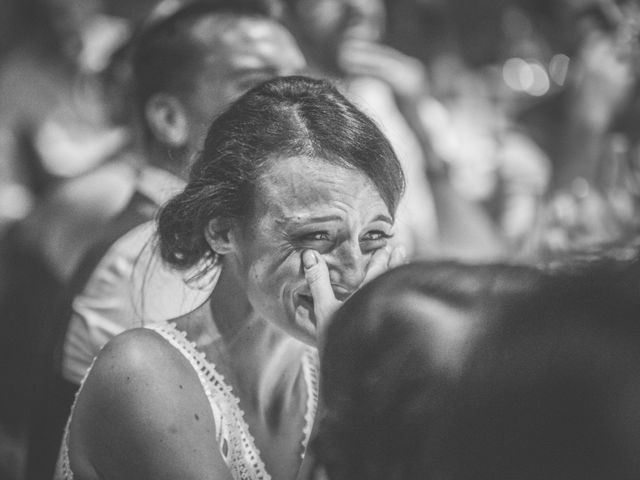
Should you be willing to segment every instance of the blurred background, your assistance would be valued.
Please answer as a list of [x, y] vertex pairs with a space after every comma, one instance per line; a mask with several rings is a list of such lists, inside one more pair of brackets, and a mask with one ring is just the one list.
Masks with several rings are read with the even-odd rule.
[[[377, 40], [417, 62], [426, 74], [424, 87], [431, 102], [423, 124], [434, 154], [444, 163], [450, 183], [459, 195], [485, 213], [497, 233], [502, 258], [534, 262], [547, 261], [574, 250], [602, 249], [635, 243], [639, 224], [640, 176], [640, 102], [638, 83], [640, 71], [640, 5], [634, 0], [387, 0], [382, 34]], [[48, 226], [47, 206], [62, 184], [109, 164], [113, 168], [114, 181], [109, 202], [122, 203], [130, 193], [134, 176], [126, 173], [139, 161], [136, 155], [122, 155], [135, 142], [128, 105], [126, 48], [131, 35], [152, 11], [188, 1], [133, 0], [0, 0], [0, 251], [18, 226], [28, 233], [22, 237], [37, 244], [44, 235], [55, 245], [58, 232]], [[13, 478], [24, 464], [18, 434], [8, 428], [0, 439], [0, 478]], [[7, 255], [0, 255], [0, 292], [10, 281], [8, 263]], [[66, 256], [50, 254], [53, 271], [65, 277]], [[37, 236], [28, 234], [31, 225], [37, 225]], [[61, 235], [58, 250], [66, 243]], [[0, 393], [7, 388], [3, 378]]]
[[[638, 188], [636, 115], [637, 109], [638, 4], [631, 0], [387, 0], [384, 43], [421, 62], [426, 67], [429, 95], [443, 107], [433, 112], [431, 136], [435, 151], [448, 163], [452, 184], [462, 195], [486, 209], [511, 244], [520, 252], [551, 242], [554, 249], [577, 229], [586, 229], [598, 237], [616, 237], [633, 223]], [[85, 173], [110, 160], [131, 140], [126, 117], [126, 65], [117, 54], [136, 27], [160, 3], [155, 0], [2, 0], [0, 19], [0, 234], [16, 221], [26, 217], [45, 195], [65, 180]], [[546, 234], [561, 222], [564, 230], [531, 242], [531, 225], [542, 222]], [[549, 203], [538, 201], [557, 193]], [[600, 211], [613, 208], [613, 217]]]

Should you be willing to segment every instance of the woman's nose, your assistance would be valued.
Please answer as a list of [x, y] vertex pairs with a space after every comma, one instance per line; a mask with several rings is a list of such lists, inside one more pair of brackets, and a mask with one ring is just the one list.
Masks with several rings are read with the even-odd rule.
[[345, 243], [337, 248], [330, 254], [326, 260], [329, 266], [330, 278], [337, 298], [342, 300], [353, 292], [360, 286], [364, 279], [368, 263], [370, 259], [370, 255], [362, 253], [359, 244]]

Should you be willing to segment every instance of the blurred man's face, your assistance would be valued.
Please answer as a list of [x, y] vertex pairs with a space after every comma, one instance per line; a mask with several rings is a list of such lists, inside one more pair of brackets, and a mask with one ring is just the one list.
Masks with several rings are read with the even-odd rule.
[[[205, 60], [205, 65], [201, 73], [195, 80], [196, 89], [184, 100], [188, 111], [190, 129], [188, 146], [191, 151], [198, 151], [212, 120], [232, 102], [252, 87], [274, 77], [301, 73], [306, 66], [304, 58], [291, 34], [282, 26], [269, 20], [245, 18], [235, 21], [214, 38], [207, 41], [211, 48], [211, 53]], [[202, 29], [202, 34], [211, 37], [207, 32], [208, 25], [205, 20], [197, 29]]]
[[372, 41], [377, 41], [381, 39], [384, 28], [386, 14], [384, 4], [381, 0], [299, 0], [296, 7], [296, 19], [303, 34], [316, 44], [329, 44], [333, 42], [340, 42], [346, 37]]
[[327, 72], [337, 73], [341, 70], [338, 64], [338, 59], [343, 43], [349, 39], [356, 39], [371, 42], [378, 42], [383, 38], [386, 21], [386, 11], [384, 2], [380, 0], [295, 0], [293, 4], [292, 18], [295, 23], [295, 29], [298, 33], [298, 37], [307, 49], [310, 61], [318, 68]]

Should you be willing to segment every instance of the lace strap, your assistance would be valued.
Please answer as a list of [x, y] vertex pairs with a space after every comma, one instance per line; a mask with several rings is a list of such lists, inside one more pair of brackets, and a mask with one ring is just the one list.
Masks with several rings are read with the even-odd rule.
[[83, 387], [85, 382], [91, 371], [96, 361], [97, 355], [92, 361], [83, 378], [75, 394], [73, 403], [71, 407], [69, 416], [65, 425], [64, 431], [61, 444], [61, 448], [54, 475], [54, 480], [73, 480], [74, 476], [70, 466], [69, 451], [69, 446], [68, 444], [70, 432], [70, 426], [77, 401], [79, 395]]
[[224, 378], [206, 358], [204, 352], [198, 351], [194, 343], [186, 338], [186, 332], [181, 331], [172, 323], [165, 324], [151, 324], [146, 327], [158, 333], [180, 352], [190, 363], [197, 373], [211, 407], [215, 422], [216, 436], [221, 455], [232, 474], [234, 480], [272, 480], [267, 472], [259, 451], [244, 419], [244, 414], [239, 405], [239, 401]]
[[304, 419], [305, 424], [303, 430], [302, 451], [301, 456], [304, 458], [310, 437], [317, 410], [318, 402], [319, 364], [319, 358], [316, 350], [309, 348], [305, 350], [302, 362], [303, 373], [307, 390], [307, 398], [306, 409]]

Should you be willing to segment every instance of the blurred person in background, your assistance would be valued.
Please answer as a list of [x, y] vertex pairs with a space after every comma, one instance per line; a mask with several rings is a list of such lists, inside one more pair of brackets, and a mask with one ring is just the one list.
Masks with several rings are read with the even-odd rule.
[[143, 166], [144, 160], [136, 134], [134, 120], [131, 109], [131, 89], [130, 54], [132, 38], [114, 52], [108, 64], [99, 76], [101, 95], [108, 112], [110, 124], [127, 132], [128, 140], [97, 166], [81, 174], [62, 181], [45, 193], [26, 217], [17, 223], [9, 238], [15, 249], [24, 249], [29, 251], [43, 263], [43, 267], [55, 277], [62, 286], [68, 283], [88, 248], [100, 238], [107, 223], [124, 209], [134, 190], [137, 176]]
[[[141, 172], [145, 159], [138, 126], [139, 116], [131, 106], [133, 92], [131, 54], [138, 29], [147, 23], [168, 14], [191, 0], [174, 0], [156, 1], [144, 0], [124, 5], [117, 2], [106, 2], [102, 21], [95, 20], [88, 28], [99, 30], [108, 30], [108, 18], [122, 23], [121, 34], [110, 54], [100, 61], [100, 67], [95, 76], [96, 94], [104, 108], [110, 125], [126, 134], [127, 140], [97, 166], [84, 173], [65, 180], [47, 191], [36, 204], [33, 211], [18, 226], [13, 242], [36, 253], [55, 277], [63, 283], [68, 282], [89, 247], [99, 239], [106, 222], [120, 212], [126, 205], [134, 190], [137, 175]], [[95, 52], [90, 56], [98, 57]]]
[[60, 179], [73, 176], [98, 164], [116, 150], [126, 139], [126, 132], [109, 124], [104, 106], [97, 94], [95, 72], [123, 33], [122, 26], [116, 21], [101, 20], [101, 3], [96, 0], [84, 2], [56, 0], [25, 0], [16, 8], [23, 28], [10, 49], [1, 59], [0, 82], [0, 220], [4, 225], [25, 216], [39, 197]]
[[[462, 101], [444, 101], [453, 119], [450, 137], [452, 172], [453, 183], [485, 202], [501, 222], [516, 255], [528, 260], [547, 260], [571, 250], [601, 246], [637, 232], [638, 177], [634, 173], [637, 163], [637, 116], [638, 108], [637, 59], [638, 3], [634, 0], [584, 0], [550, 1], [506, 0], [468, 2], [452, 0], [450, 17], [460, 45], [459, 53], [477, 74], [471, 83], [463, 71], [445, 74], [452, 86], [463, 85]], [[492, 198], [491, 189], [507, 197], [502, 206]], [[451, 142], [459, 131], [468, 142]]]
[[406, 247], [410, 257], [418, 258], [436, 255], [448, 255], [478, 258], [494, 257], [503, 253], [502, 241], [493, 224], [481, 209], [465, 201], [452, 189], [447, 176], [447, 166], [434, 150], [433, 125], [442, 113], [442, 107], [430, 94], [426, 69], [420, 61], [383, 44], [386, 14], [385, 4], [381, 1], [349, 0], [284, 0], [291, 26], [315, 74], [338, 78], [349, 96], [380, 124], [397, 150], [408, 180], [407, 192], [398, 212], [398, 237]]
[[[27, 0], [8, 5], [13, 9], [14, 34], [0, 58], [0, 253], [0, 313], [2, 329], [0, 352], [1, 376], [6, 383], [0, 404], [0, 446], [11, 448], [22, 442], [26, 417], [26, 397], [31, 393], [34, 365], [38, 363], [38, 347], [51, 331], [43, 322], [54, 308], [61, 286], [59, 273], [73, 260], [66, 260], [64, 247], [46, 260], [40, 254], [39, 245], [33, 246], [21, 232], [22, 223], [34, 210], [46, 205], [44, 198], [63, 180], [90, 169], [108, 159], [128, 141], [127, 130], [110, 121], [106, 103], [100, 98], [99, 71], [105, 58], [123, 35], [122, 25], [103, 18], [99, 1], [69, 2], [42, 0]], [[36, 241], [45, 244], [58, 234], [47, 216], [38, 218]], [[17, 453], [1, 467], [20, 464]], [[62, 213], [67, 219], [75, 213], [72, 209]], [[19, 471], [19, 466], [7, 467]]]
[[574, 250], [604, 246], [637, 234], [639, 222], [637, 203], [638, 184], [635, 174], [634, 145], [637, 141], [638, 84], [639, 62], [640, 5], [634, 0], [568, 0], [548, 2], [529, 2], [523, 0], [515, 3], [531, 18], [530, 28], [546, 51], [542, 59], [550, 62], [549, 72], [553, 79], [555, 65], [562, 59], [562, 75], [554, 91], [544, 96], [520, 114], [519, 123], [538, 143], [548, 155], [552, 163], [552, 179], [549, 191], [525, 250], [530, 257], [547, 260]]
[[[28, 170], [37, 191], [29, 207], [13, 220], [19, 220], [7, 240], [7, 256], [26, 255], [46, 270], [45, 274], [62, 284], [68, 281], [89, 245], [96, 241], [106, 222], [124, 208], [134, 188], [135, 177], [142, 161], [131, 105], [130, 45], [135, 25], [143, 23], [143, 19], [179, 5], [181, 1], [136, 0], [123, 5], [111, 0], [28, 0], [17, 10], [24, 18], [26, 40], [18, 41], [10, 58], [29, 62], [34, 48], [54, 49], [60, 53], [39, 63], [38, 69], [55, 61], [67, 64], [69, 77], [59, 81], [71, 82], [69, 93], [62, 84], [60, 93], [55, 99], [50, 89], [43, 92], [28, 79], [16, 82], [24, 73], [20, 64], [9, 63], [6, 67], [15, 70], [8, 75], [11, 88], [18, 88], [31, 100], [36, 99], [43, 118], [30, 127], [37, 139], [35, 151], [29, 145], [30, 140], [8, 141], [4, 158], [23, 162], [14, 148], [31, 152], [33, 159]], [[2, 203], [8, 208], [18, 208], [20, 203], [14, 198]], [[27, 128], [30, 120], [19, 120], [17, 128]], [[31, 28], [41, 28], [45, 30], [30, 38]], [[39, 97], [48, 92], [52, 98], [48, 103]], [[51, 39], [40, 39], [51, 29]], [[42, 81], [57, 79], [48, 73]], [[15, 162], [9, 162], [18, 170], [25, 169]], [[8, 139], [24, 135], [8, 133]], [[162, 7], [153, 12], [153, 6], [161, 3]], [[44, 162], [42, 169], [38, 166], [39, 158]], [[53, 46], [39, 44], [52, 41]], [[22, 107], [32, 105], [26, 100]], [[8, 91], [7, 95], [21, 93]]]
[[515, 94], [509, 94], [498, 66], [504, 59], [503, 16], [508, 15], [507, 0], [477, 0], [473, 2], [454, 0], [444, 2], [440, 0], [401, 0], [390, 8], [389, 39], [402, 50], [420, 58], [427, 66], [430, 94], [441, 103], [442, 109], [432, 109], [432, 114], [426, 116], [433, 148], [447, 163], [451, 183], [457, 193], [466, 200], [482, 207], [496, 224], [505, 240], [510, 254], [518, 250], [534, 224], [539, 203], [548, 185], [550, 166], [546, 154], [526, 133], [516, 127], [513, 116]]

